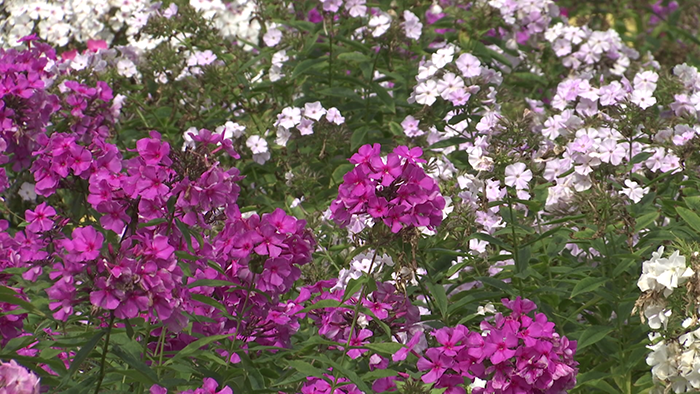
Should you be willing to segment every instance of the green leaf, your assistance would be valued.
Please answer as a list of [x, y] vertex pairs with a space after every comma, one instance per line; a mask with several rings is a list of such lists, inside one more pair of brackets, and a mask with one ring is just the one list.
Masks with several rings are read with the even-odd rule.
[[323, 375], [328, 372], [315, 367], [309, 363], [301, 360], [284, 360], [288, 365], [295, 370], [304, 374], [307, 376], [313, 376], [325, 379]]
[[447, 298], [444, 286], [428, 282], [427, 285], [430, 291], [430, 296], [436, 304], [443, 318], [446, 317], [447, 307]]
[[351, 144], [351, 149], [352, 151], [356, 151], [360, 146], [364, 144], [366, 136], [367, 136], [368, 132], [368, 128], [364, 127], [363, 127], [356, 129], [353, 133], [350, 140]]
[[694, 212], [686, 208], [680, 207], [676, 207], [676, 211], [686, 223], [696, 231], [700, 233], [700, 216]]
[[294, 69], [292, 73], [291, 79], [293, 80], [299, 77], [306, 72], [314, 67], [322, 65], [322, 63], [328, 63], [324, 58], [317, 58], [315, 59], [308, 59], [300, 62]]
[[643, 215], [636, 218], [635, 223], [635, 232], [638, 233], [643, 229], [647, 228], [651, 224], [658, 218], [660, 213], [658, 211], [654, 211]]
[[188, 284], [188, 288], [192, 288], [202, 286], [212, 287], [235, 286], [239, 286], [235, 283], [224, 280], [202, 279], [200, 279]]
[[322, 95], [334, 97], [345, 98], [350, 100], [359, 102], [363, 102], [363, 100], [356, 92], [351, 89], [339, 87], [334, 87], [332, 88], [326, 88], [319, 91], [318, 92], [319, 95]]
[[389, 129], [393, 135], [404, 137], [403, 136], [405, 135], [403, 127], [398, 123], [394, 121], [390, 121], [392, 122], [389, 122]]
[[304, 313], [308, 312], [312, 310], [326, 308], [336, 308], [342, 305], [339, 301], [330, 299], [326, 299], [324, 300], [320, 300], [315, 303], [314, 304], [307, 307], [298, 312], [299, 313]]
[[357, 386], [357, 388], [366, 393], [373, 392], [370, 388], [355, 372], [351, 370], [346, 368], [342, 365], [329, 358], [324, 354], [320, 354], [316, 356], [310, 356], [309, 358], [323, 361], [329, 365], [335, 370], [338, 370], [343, 376], [348, 378], [351, 382]]
[[144, 223], [140, 223], [138, 224], [138, 228], [142, 228], [154, 226], [168, 222], [167, 221], [167, 219], [163, 218], [157, 218]]
[[85, 345], [81, 347], [72, 361], [69, 369], [67, 373], [63, 378], [61, 382], [61, 386], [63, 386], [69, 382], [72, 376], [76, 371], [82, 367], [84, 362], [100, 340], [105, 335], [107, 331], [106, 329], [102, 329], [95, 333], [91, 338]]
[[343, 52], [345, 53], [340, 53], [337, 57], [337, 59], [347, 61], [355, 62], [359, 63], [366, 62], [371, 62], [372, 60], [371, 58], [359, 52]]
[[136, 359], [133, 355], [125, 351], [118, 345], [114, 345], [111, 350], [111, 354], [112, 353], [118, 357], [128, 365], [132, 368], [137, 371], [149, 380], [151, 384], [157, 384], [159, 381], [158, 377], [154, 371], [150, 367], [140, 360]]
[[174, 362], [180, 359], [185, 357], [190, 356], [200, 351], [200, 347], [201, 348], [213, 342], [218, 341], [229, 338], [232, 335], [228, 334], [221, 335], [216, 335], [204, 337], [197, 340], [189, 344], [164, 363], [164, 365], [172, 364]]
[[377, 96], [384, 104], [389, 110], [392, 114], [396, 112], [395, 105], [395, 101], [393, 97], [387, 92], [387, 90], [376, 83], [371, 83], [373, 91], [377, 94]]
[[231, 319], [235, 318], [231, 315], [230, 315], [225, 306], [221, 303], [211, 298], [201, 294], [191, 294], [191, 298], [194, 300], [213, 307], [217, 309], [223, 313], [223, 315]]
[[181, 259], [193, 261], [198, 261], [203, 258], [197, 257], [199, 256], [192, 255], [184, 251], [176, 251], [174, 252], [176, 256], [177, 257]]
[[598, 342], [607, 336], [613, 329], [612, 327], [604, 326], [594, 326], [586, 329], [581, 335], [578, 340], [577, 345], [577, 351], [594, 344]]
[[348, 299], [354, 295], [361, 290], [362, 285], [366, 283], [368, 276], [363, 274], [360, 278], [354, 279], [350, 279], [345, 289], [344, 294], [342, 301], [344, 303]]
[[402, 344], [394, 342], [384, 342], [382, 343], [372, 343], [364, 345], [364, 347], [378, 353], [388, 354], [392, 354], [392, 355], [404, 347]]
[[265, 386], [265, 381], [257, 366], [253, 365], [252, 361], [249, 356], [243, 349], [235, 351], [240, 357], [242, 366], [243, 366], [247, 373], [247, 376], [252, 388], [255, 390], [262, 390]]
[[608, 278], [589, 277], [578, 281], [571, 293], [570, 298], [573, 298], [580, 294], [587, 293], [591, 292], [598, 288], [602, 286], [607, 282]]
[[355, 165], [351, 163], [344, 163], [340, 165], [333, 171], [332, 176], [332, 180], [336, 183], [334, 184], [339, 184], [343, 182], [343, 178], [345, 174], [354, 169]]
[[376, 369], [366, 373], [361, 376], [364, 381], [371, 381], [382, 378], [389, 377], [397, 376], [399, 372], [388, 369]]
[[38, 309], [35, 305], [10, 294], [18, 294], [5, 286], [0, 286], [2, 288], [10, 291], [8, 292], [6, 291], [0, 292], [0, 301], [3, 302], [22, 307], [26, 311], [33, 313], [42, 317], [47, 317], [43, 312]]
[[690, 197], [686, 197], [683, 199], [686, 204], [688, 208], [695, 212], [700, 212], [700, 196], [688, 196]]

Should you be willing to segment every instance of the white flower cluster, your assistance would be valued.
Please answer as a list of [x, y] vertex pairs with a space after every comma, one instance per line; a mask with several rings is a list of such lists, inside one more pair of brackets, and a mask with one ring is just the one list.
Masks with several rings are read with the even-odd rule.
[[190, 5], [196, 10], [202, 12], [205, 19], [212, 21], [214, 26], [221, 34], [224, 38], [236, 41], [247, 50], [254, 49], [249, 45], [244, 42], [257, 42], [261, 26], [257, 19], [253, 19], [257, 12], [256, 2], [245, 0], [238, 0], [225, 3], [220, 0], [190, 0]]
[[[482, 65], [479, 59], [468, 53], [463, 53], [455, 60], [455, 53], [457, 48], [452, 44], [439, 49], [431, 56], [430, 60], [422, 60], [419, 64], [418, 73], [416, 77], [417, 83], [407, 102], [431, 106], [440, 98], [450, 102], [457, 107], [465, 105], [473, 94], [479, 91], [480, 87], [474, 84], [475, 78], [479, 77], [485, 83], [499, 84], [502, 79], [500, 73]], [[465, 79], [471, 83], [468, 87], [465, 83]], [[455, 71], [459, 71], [459, 75]]]
[[306, 103], [303, 109], [296, 107], [285, 107], [277, 116], [277, 120], [274, 124], [277, 129], [277, 134], [276, 143], [281, 146], [285, 146], [291, 137], [291, 129], [296, 128], [302, 136], [306, 135], [310, 135], [314, 133], [313, 127], [315, 123], [321, 121], [325, 116], [326, 122], [341, 126], [346, 121], [335, 106], [326, 110], [318, 100], [317, 102]]
[[158, 42], [145, 35], [136, 36], [158, 7], [149, 0], [69, 0], [59, 1], [36, 0], [32, 1], [11, 1], [6, 4], [6, 11], [9, 16], [0, 29], [0, 46], [5, 47], [17, 46], [19, 39], [36, 31], [41, 38], [56, 46], [66, 46], [70, 40], [85, 42], [90, 39], [101, 39], [110, 43], [116, 32], [125, 29], [125, 35], [130, 45], [143, 50], [153, 49]]
[[544, 32], [550, 24], [552, 17], [559, 16], [559, 10], [553, 0], [533, 0], [523, 1], [501, 0], [488, 0], [490, 6], [499, 10], [503, 19], [507, 24], [515, 26], [514, 32], [523, 31], [531, 35]]
[[652, 253], [652, 259], [643, 262], [642, 273], [638, 281], [638, 286], [641, 291], [645, 292], [649, 291], [663, 293], [664, 297], [668, 297], [672, 292], [686, 281], [690, 277], [694, 274], [693, 270], [685, 265], [685, 257], [680, 255], [677, 250], [667, 258], [662, 258], [664, 248], [662, 245], [657, 251]]
[[618, 33], [613, 28], [606, 31], [595, 31], [586, 26], [581, 27], [565, 24], [560, 22], [548, 28], [543, 36], [552, 44], [552, 48], [557, 56], [562, 58], [564, 66], [581, 71], [591, 71], [595, 67], [607, 67], [610, 62], [612, 66], [607, 69], [611, 74], [621, 76], [629, 68], [630, 60], [639, 58], [639, 53], [625, 44]]
[[651, 371], [654, 382], [663, 384], [666, 388], [657, 387], [653, 393], [665, 393], [671, 390], [676, 393], [695, 392], [700, 388], [700, 329], [696, 318], [686, 318], [681, 325], [684, 332], [681, 336], [666, 335], [669, 319], [673, 312], [665, 303], [666, 298], [696, 273], [690, 268], [686, 266], [685, 258], [676, 251], [667, 258], [662, 257], [664, 250], [662, 245], [656, 252], [652, 253], [652, 258], [643, 263], [642, 273], [638, 281], [638, 286], [645, 294], [645, 300], [642, 304], [642, 311], [651, 329], [663, 331], [650, 333], [649, 337], [652, 344], [646, 347], [651, 351], [647, 357], [646, 362], [651, 367]]
[[385, 266], [393, 267], [394, 263], [390, 255], [384, 254], [380, 256], [375, 254], [375, 250], [370, 250], [365, 253], [361, 253], [352, 258], [349, 268], [344, 268], [340, 270], [338, 280], [336, 284], [331, 290], [332, 291], [339, 289], [345, 289], [351, 279], [357, 279], [361, 277], [363, 273], [379, 275]]

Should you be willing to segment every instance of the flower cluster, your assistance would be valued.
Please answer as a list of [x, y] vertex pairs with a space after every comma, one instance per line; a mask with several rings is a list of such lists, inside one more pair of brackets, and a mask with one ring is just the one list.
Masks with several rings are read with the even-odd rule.
[[[211, 378], [204, 378], [202, 387], [197, 389], [191, 390], [180, 391], [179, 394], [234, 394], [231, 388], [227, 386], [218, 391], [218, 384], [215, 379]], [[165, 388], [158, 385], [153, 385], [150, 389], [150, 394], [167, 394], [168, 390]]]
[[313, 126], [324, 118], [328, 124], [341, 125], [346, 121], [337, 108], [333, 107], [326, 110], [319, 101], [315, 102], [310, 102], [305, 104], [303, 109], [296, 107], [285, 107], [277, 116], [277, 120], [274, 124], [277, 129], [277, 134], [276, 143], [284, 147], [292, 136], [291, 129], [296, 128], [302, 136], [310, 135], [314, 134]]
[[0, 362], [0, 394], [39, 394], [40, 388], [39, 378], [34, 374], [12, 360], [8, 363]]
[[533, 302], [519, 297], [514, 300], [502, 299], [503, 304], [513, 312], [507, 317], [499, 313], [495, 315], [493, 323], [486, 321], [481, 322], [481, 333], [472, 331], [461, 325], [454, 327], [445, 327], [435, 331], [433, 335], [439, 346], [429, 348], [419, 360], [417, 366], [420, 371], [424, 371], [421, 379], [426, 383], [435, 383], [435, 388], [447, 388], [450, 393], [466, 393], [462, 386], [465, 377], [469, 379], [479, 378], [486, 381], [485, 387], [474, 387], [472, 392], [477, 394], [486, 393], [509, 393], [516, 392], [539, 393], [560, 393], [576, 385], [577, 364], [573, 359], [577, 343], [561, 336], [554, 332], [554, 324], [548, 321], [544, 314], [538, 313], [531, 317], [527, 315], [537, 307]]
[[[314, 309], [307, 314], [318, 328], [319, 334], [339, 344], [333, 348], [343, 351], [346, 344], [353, 347], [345, 352], [352, 359], [367, 358], [371, 369], [387, 369], [390, 363], [389, 359], [362, 347], [370, 343], [375, 335], [383, 332], [381, 326], [389, 327], [395, 340], [401, 339], [409, 347], [399, 350], [392, 360], [396, 362], [405, 359], [409, 350], [421, 350], [420, 340], [424, 338], [419, 324], [420, 318], [418, 307], [413, 305], [405, 294], [400, 293], [394, 285], [386, 282], [377, 282], [377, 289], [360, 299], [360, 293], [352, 295], [345, 294], [345, 288], [337, 287], [335, 280], [319, 282], [315, 285], [302, 289], [302, 294], [319, 294], [311, 300], [316, 303], [326, 300], [333, 300], [338, 302], [340, 306]], [[327, 381], [321, 379], [313, 378], [304, 383], [303, 393], [325, 392]], [[395, 389], [397, 377], [378, 378], [373, 384], [373, 389], [378, 392]], [[354, 315], [358, 304], [368, 313], [359, 312], [357, 316]], [[354, 386], [343, 386], [351, 393], [355, 393]]]
[[419, 147], [410, 148], [401, 145], [383, 159], [380, 155], [380, 144], [362, 146], [349, 160], [357, 166], [344, 176], [344, 181], [339, 187], [339, 197], [331, 205], [332, 218], [341, 226], [346, 226], [354, 215], [368, 214], [376, 221], [383, 221], [395, 234], [405, 227], [424, 226], [434, 230], [441, 222], [445, 199], [441, 196], [439, 188], [435, 180], [428, 176], [418, 164], [426, 161], [420, 158], [422, 151]]
[[[700, 354], [697, 350], [700, 346], [700, 331], [695, 313], [684, 319], [680, 327], [668, 326], [676, 304], [675, 300], [680, 296], [682, 308], [676, 308], [676, 312], [683, 316], [688, 312], [686, 307], [687, 299], [698, 299], [694, 292], [694, 286], [691, 282], [686, 291], [675, 291], [685, 283], [694, 279], [696, 272], [686, 265], [686, 259], [677, 250], [668, 257], [662, 257], [665, 249], [662, 245], [657, 251], [652, 253], [652, 259], [643, 262], [642, 273], [638, 281], [638, 287], [643, 292], [635, 306], [642, 313], [642, 321], [646, 320], [652, 331], [649, 335], [651, 344], [646, 347], [651, 350], [645, 362], [650, 366], [654, 383], [666, 386], [666, 392], [672, 391], [676, 393], [693, 392], [700, 388]], [[656, 392], [663, 392], [658, 387]]]

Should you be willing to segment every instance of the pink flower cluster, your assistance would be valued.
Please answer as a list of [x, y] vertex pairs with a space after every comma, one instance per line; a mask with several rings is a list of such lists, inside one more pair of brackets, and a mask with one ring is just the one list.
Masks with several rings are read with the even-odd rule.
[[[37, 82], [24, 89], [3, 89], [4, 117], [0, 131], [1, 165], [22, 157], [25, 161], [15, 163], [16, 170], [31, 168], [38, 195], [51, 198], [25, 211], [26, 228], [10, 233], [8, 221], [0, 221], [0, 268], [25, 268], [23, 279], [33, 281], [46, 276], [51, 284], [46, 290], [54, 318], [63, 321], [92, 309], [92, 315], [103, 318], [111, 312], [118, 320], [139, 317], [166, 324], [170, 331], [163, 348], [177, 351], [198, 338], [178, 331], [187, 324], [187, 314], [206, 317], [193, 323], [192, 332], [198, 335], [230, 334], [234, 338], [272, 346], [286, 346], [298, 326], [296, 313], [304, 307], [293, 301], [280, 302], [280, 295], [289, 292], [301, 274], [299, 266], [309, 262], [315, 243], [303, 220], [288, 216], [280, 209], [264, 215], [242, 215], [237, 204], [242, 176], [236, 168], [224, 168], [216, 156], [224, 152], [237, 159], [231, 140], [202, 128], [193, 138], [192, 148], [183, 152], [173, 151], [156, 131], [136, 142], [133, 158], [124, 159], [118, 147], [108, 141], [120, 104], [107, 84], [98, 80], [95, 87], [69, 80], [59, 86], [61, 97], [45, 94], [45, 85]], [[42, 73], [48, 60], [55, 61], [54, 53], [36, 43], [40, 49], [0, 52], [0, 59], [10, 63], [4, 86], [23, 85], [23, 80], [50, 81], [55, 75]], [[22, 321], [27, 314], [1, 316], [0, 325], [4, 342], [22, 334]], [[66, 196], [86, 202], [91, 214], [68, 212]], [[200, 296], [215, 298], [220, 308], [195, 300]], [[223, 354], [236, 362], [237, 354]], [[39, 114], [31, 111], [48, 108]], [[8, 276], [0, 276], [3, 285]], [[32, 115], [34, 123], [24, 116]]]
[[543, 393], [551, 394], [560, 393], [575, 386], [578, 363], [573, 360], [576, 347], [576, 342], [560, 336], [554, 332], [554, 324], [547, 321], [545, 314], [537, 313], [533, 318], [527, 315], [537, 307], [532, 301], [518, 297], [514, 300], [502, 299], [503, 304], [513, 312], [508, 316], [497, 313], [493, 322], [483, 321], [480, 327], [483, 333], [469, 331], [465, 326], [447, 327], [435, 331], [434, 336], [440, 346], [429, 348], [417, 363], [418, 370], [425, 372], [422, 377], [423, 383], [435, 383], [435, 388], [447, 388], [446, 394], [466, 394], [465, 388], [461, 387], [465, 377], [471, 379], [475, 377], [487, 381], [485, 388], [474, 387], [472, 393], [476, 394], [489, 393]]
[[0, 394], [39, 394], [40, 390], [39, 378], [34, 374], [15, 362], [13, 359], [8, 363], [4, 363], [0, 362]]
[[438, 184], [417, 164], [427, 162], [419, 157], [423, 154], [421, 147], [415, 147], [410, 149], [406, 146], [399, 146], [384, 158], [380, 156], [380, 144], [362, 146], [349, 160], [357, 166], [344, 176], [344, 181], [339, 187], [339, 196], [331, 205], [332, 218], [341, 226], [347, 226], [352, 216], [368, 214], [376, 221], [383, 221], [395, 233], [406, 227], [423, 226], [433, 230], [442, 222], [442, 210], [445, 206], [445, 201], [440, 192]]
[[[352, 349], [347, 350], [347, 356], [354, 360], [367, 355], [370, 369], [388, 369], [390, 359], [365, 349], [358, 348], [370, 343], [375, 333], [380, 334], [384, 332], [378, 321], [389, 327], [395, 338], [408, 337], [412, 331], [416, 330], [420, 320], [419, 311], [404, 294], [398, 292], [395, 286], [389, 283], [377, 282], [377, 289], [360, 300], [359, 293], [348, 297], [343, 306], [314, 309], [307, 314], [319, 329], [319, 334], [338, 343], [337, 350], [343, 351], [346, 344], [351, 345]], [[321, 293], [312, 300], [314, 304], [324, 300], [333, 300], [341, 302], [345, 296], [343, 289], [332, 288], [336, 284], [334, 280], [320, 282], [313, 286], [302, 288], [300, 297], [309, 298], [312, 294]], [[330, 386], [327, 379], [309, 378], [302, 388], [302, 393], [330, 393]], [[396, 388], [396, 377], [378, 378], [372, 386], [377, 393]], [[360, 393], [355, 386], [344, 383], [341, 393]], [[355, 319], [354, 310], [358, 302], [372, 315], [362, 313]], [[423, 334], [416, 334], [414, 338], [419, 339]], [[399, 357], [394, 360], [404, 359]], [[352, 326], [354, 319], [356, 324]]]
[[[179, 394], [234, 394], [231, 388], [227, 386], [217, 391], [218, 387], [218, 384], [215, 379], [211, 378], [204, 378], [202, 387], [192, 390], [187, 390], [179, 392]], [[157, 385], [153, 385], [150, 389], [150, 394], [167, 394], [168, 390], [161, 386]]]
[[[193, 332], [205, 335], [217, 335], [228, 334], [247, 341], [255, 341], [261, 345], [288, 347], [290, 337], [299, 328], [297, 312], [304, 307], [300, 305], [305, 299], [281, 302], [280, 296], [289, 292], [301, 275], [300, 266], [310, 262], [315, 241], [305, 227], [306, 222], [287, 215], [280, 209], [260, 216], [254, 214], [246, 219], [237, 212], [230, 212], [222, 230], [209, 242], [199, 248], [197, 254], [204, 259], [192, 266], [192, 276], [189, 280], [191, 294], [198, 294], [215, 299], [224, 307], [226, 312], [207, 304], [196, 302], [191, 302], [193, 314], [209, 318], [212, 322], [193, 322]], [[230, 286], [223, 285], [209, 286], [205, 283], [197, 287], [196, 281], [213, 280], [229, 282]], [[216, 262], [222, 270], [215, 269], [205, 263], [206, 259]], [[232, 354], [233, 361], [238, 361], [238, 355]]]

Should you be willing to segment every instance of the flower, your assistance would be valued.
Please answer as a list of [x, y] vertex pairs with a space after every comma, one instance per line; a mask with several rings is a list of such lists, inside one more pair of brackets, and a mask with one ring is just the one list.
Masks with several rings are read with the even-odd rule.
[[528, 183], [532, 178], [533, 174], [526, 166], [524, 163], [516, 163], [506, 167], [505, 172], [505, 178], [504, 183], [508, 186], [514, 187], [520, 190], [524, 189], [528, 189]]
[[621, 193], [627, 195], [633, 202], [637, 203], [650, 191], [649, 187], [643, 188], [636, 182], [635, 182], [628, 179], [624, 182], [627, 187], [626, 188], [622, 188]]
[[251, 149], [253, 154], [260, 154], [268, 152], [268, 145], [266, 140], [258, 135], [251, 135], [246, 141], [246, 146]]
[[0, 394], [39, 394], [40, 390], [39, 378], [35, 374], [18, 364], [13, 359], [8, 363], [4, 363], [0, 362]]

